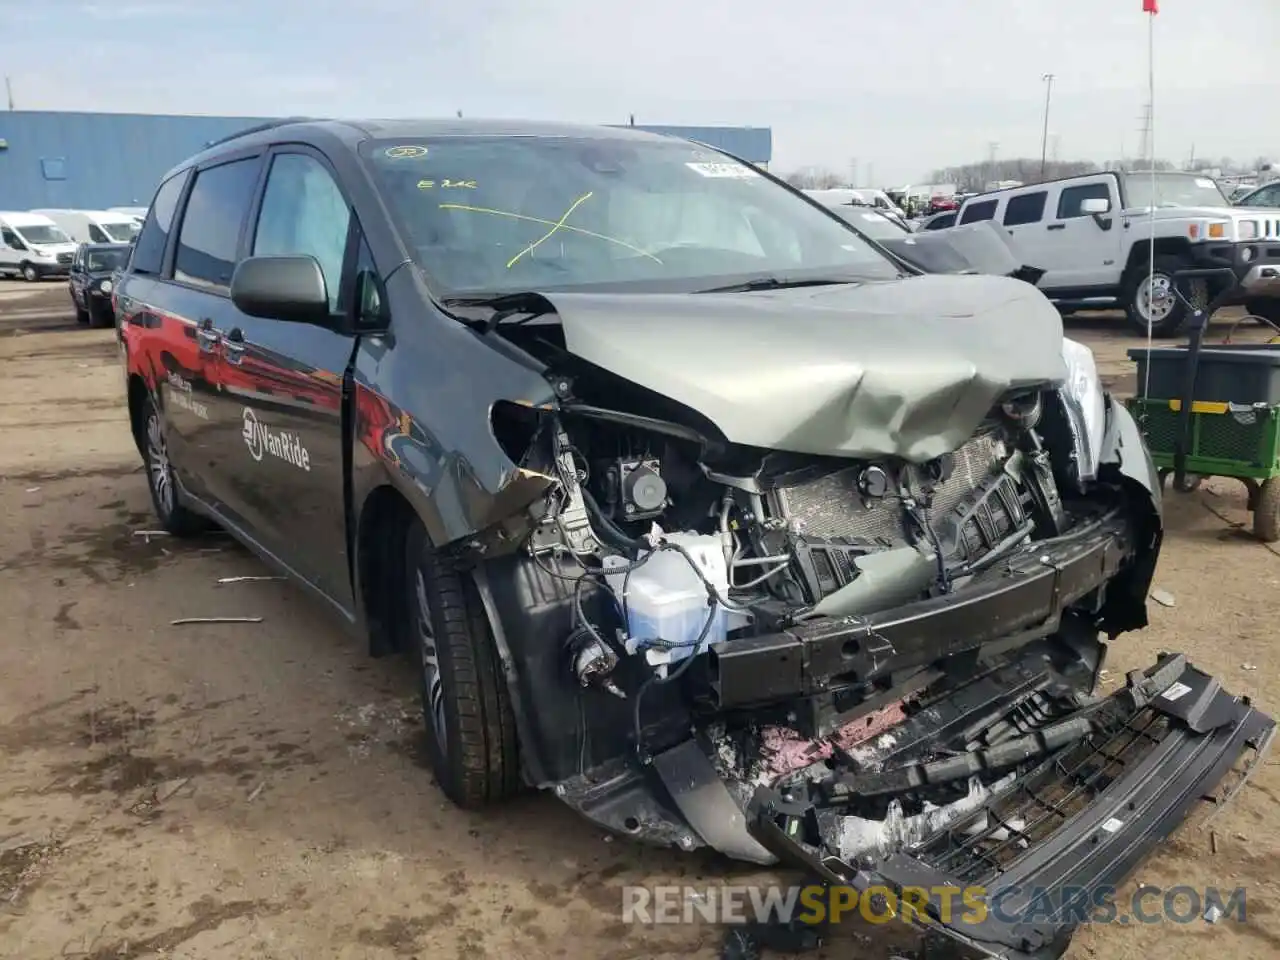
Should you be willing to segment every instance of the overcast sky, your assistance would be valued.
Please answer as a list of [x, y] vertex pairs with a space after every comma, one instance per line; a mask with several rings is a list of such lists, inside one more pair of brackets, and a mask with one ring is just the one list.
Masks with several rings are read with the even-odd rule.
[[[18, 108], [251, 115], [407, 116], [464, 115], [606, 122], [721, 124], [772, 126], [775, 170], [817, 165], [846, 173], [856, 159], [860, 180], [886, 184], [918, 179], [933, 167], [985, 158], [993, 141], [1001, 157], [1039, 156], [1046, 72], [1056, 73], [1050, 128], [1060, 158], [1107, 160], [1136, 152], [1147, 81], [1147, 20], [1140, 0], [651, 0], [639, 3], [604, 0], [129, 0], [0, 0], [0, 70], [11, 75]], [[1276, 68], [1280, 40], [1280, 0], [1162, 0], [1156, 27], [1156, 150], [1163, 157], [1280, 155]]]

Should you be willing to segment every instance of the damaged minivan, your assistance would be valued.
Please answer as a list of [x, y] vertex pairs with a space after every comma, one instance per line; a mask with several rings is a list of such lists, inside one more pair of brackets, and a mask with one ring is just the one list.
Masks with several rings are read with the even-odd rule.
[[[215, 522], [322, 597], [381, 652], [411, 650], [420, 671], [428, 749], [441, 789], [465, 807], [498, 801], [529, 785], [549, 790], [593, 822], [637, 840], [797, 866], [834, 884], [1070, 891], [1120, 882], [1237, 764], [1269, 743], [1274, 723], [1173, 652], [1097, 696], [1108, 644], [1147, 625], [1146, 601], [1162, 540], [1161, 488], [1134, 421], [1103, 389], [1089, 349], [1064, 337], [1059, 313], [1032, 284], [1004, 276], [923, 274], [764, 171], [705, 146], [631, 130], [451, 120], [438, 122], [285, 122], [229, 138], [175, 169], [162, 183], [116, 294], [132, 424], [161, 523], [178, 534]], [[964, 925], [938, 910], [929, 932], [984, 955], [1056, 956], [1078, 922], [1075, 915]]]

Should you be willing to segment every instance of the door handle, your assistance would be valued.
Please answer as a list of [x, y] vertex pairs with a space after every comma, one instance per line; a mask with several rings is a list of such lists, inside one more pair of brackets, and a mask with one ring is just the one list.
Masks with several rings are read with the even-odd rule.
[[217, 343], [220, 338], [220, 333], [213, 328], [211, 318], [203, 318], [197, 326], [196, 335], [198, 341], [202, 348], [211, 349]]
[[1048, 230], [1061, 230], [1065, 229], [1066, 224], [1059, 223], [1057, 224], [1049, 224], [1047, 227]]
[[238, 364], [246, 347], [242, 330], [237, 327], [230, 330], [222, 342], [224, 353], [230, 362]]

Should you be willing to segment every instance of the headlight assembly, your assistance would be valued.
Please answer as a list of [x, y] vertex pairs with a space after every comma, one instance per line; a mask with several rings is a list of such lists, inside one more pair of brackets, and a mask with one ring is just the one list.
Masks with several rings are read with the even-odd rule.
[[1100, 459], [1105, 426], [1105, 398], [1092, 351], [1081, 343], [1064, 338], [1062, 350], [1068, 373], [1066, 382], [1060, 390], [1073, 438], [1077, 477], [1082, 483], [1096, 479]]

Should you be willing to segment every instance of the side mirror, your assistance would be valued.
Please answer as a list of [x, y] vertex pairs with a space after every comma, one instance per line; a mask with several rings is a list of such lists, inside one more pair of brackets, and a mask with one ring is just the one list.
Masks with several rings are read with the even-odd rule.
[[312, 256], [261, 256], [247, 258], [238, 264], [233, 274], [230, 286], [231, 299], [237, 308], [247, 315], [269, 319], [329, 326], [331, 318], [326, 282], [318, 261]]
[[1103, 217], [1111, 210], [1111, 202], [1109, 198], [1089, 198], [1081, 201], [1081, 212], [1091, 216], [1098, 227], [1104, 231], [1111, 230], [1111, 220]]

